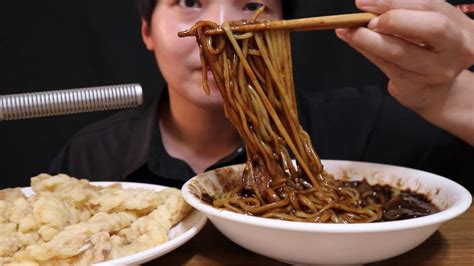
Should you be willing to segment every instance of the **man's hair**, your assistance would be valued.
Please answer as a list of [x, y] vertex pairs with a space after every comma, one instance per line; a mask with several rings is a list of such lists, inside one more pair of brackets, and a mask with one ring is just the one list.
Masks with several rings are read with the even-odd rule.
[[[148, 25], [150, 25], [153, 12], [156, 6], [158, 0], [137, 0], [138, 2], [138, 9], [141, 17], [146, 21]], [[281, 0], [282, 2], [283, 16], [284, 19], [288, 19], [295, 18], [298, 5], [299, 5], [299, 0]]]

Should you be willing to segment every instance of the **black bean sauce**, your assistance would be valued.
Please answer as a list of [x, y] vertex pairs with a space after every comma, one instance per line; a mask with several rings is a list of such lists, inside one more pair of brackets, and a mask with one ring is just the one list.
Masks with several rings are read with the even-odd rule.
[[401, 220], [420, 217], [436, 213], [440, 211], [425, 195], [409, 190], [399, 190], [388, 185], [369, 185], [365, 179], [362, 181], [349, 181], [341, 182], [340, 186], [354, 188], [360, 193], [361, 199], [359, 203], [360, 207], [364, 207], [371, 203], [382, 204], [383, 215], [381, 221], [392, 221]]

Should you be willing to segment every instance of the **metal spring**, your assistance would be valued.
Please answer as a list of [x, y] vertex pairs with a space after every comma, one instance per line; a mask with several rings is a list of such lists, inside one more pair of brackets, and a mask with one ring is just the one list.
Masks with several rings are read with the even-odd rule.
[[140, 84], [127, 84], [122, 85], [95, 87], [66, 90], [50, 91], [32, 93], [16, 94], [0, 96], [0, 121], [14, 120], [41, 117], [62, 115], [87, 112], [108, 110], [134, 107], [142, 104], [143, 100], [143, 93]]

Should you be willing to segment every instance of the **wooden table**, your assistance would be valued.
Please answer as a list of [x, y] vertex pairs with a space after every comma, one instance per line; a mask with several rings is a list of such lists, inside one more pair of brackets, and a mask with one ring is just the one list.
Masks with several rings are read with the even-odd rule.
[[[474, 205], [472, 205], [467, 212], [453, 220], [442, 225], [439, 230], [426, 241], [418, 247], [400, 256], [384, 261], [372, 264], [373, 265], [474, 265]], [[230, 241], [215, 228], [209, 220], [200, 233], [187, 243], [176, 250], [147, 264], [150, 265], [263, 265], [285, 265], [285, 264], [249, 251]]]

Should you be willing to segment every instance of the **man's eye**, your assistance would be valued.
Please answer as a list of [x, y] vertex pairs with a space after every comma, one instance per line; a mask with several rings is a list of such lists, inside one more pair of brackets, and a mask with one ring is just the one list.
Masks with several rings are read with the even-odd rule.
[[258, 10], [259, 8], [263, 6], [263, 4], [255, 2], [250, 2], [252, 3], [247, 3], [243, 8], [243, 10], [254, 11]]
[[196, 0], [178, 0], [178, 5], [185, 8], [200, 8], [201, 6], [201, 5], [200, 1]]

